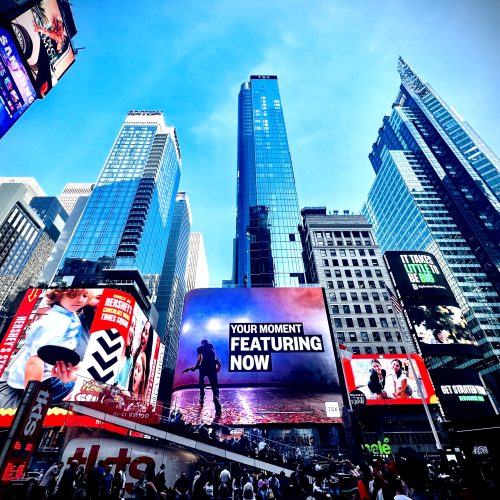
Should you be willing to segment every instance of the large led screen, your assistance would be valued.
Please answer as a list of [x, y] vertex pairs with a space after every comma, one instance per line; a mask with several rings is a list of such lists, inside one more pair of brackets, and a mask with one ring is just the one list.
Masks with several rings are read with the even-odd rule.
[[24, 58], [31, 72], [37, 92], [43, 97], [52, 89], [75, 60], [73, 49], [58, 5], [56, 0], [42, 0], [39, 4], [22, 14], [11, 22], [11, 27], [16, 37]]
[[495, 415], [494, 409], [478, 373], [472, 370], [460, 369], [448, 369], [440, 368], [430, 370], [430, 375], [434, 384], [438, 398], [445, 415], [449, 419], [489, 417]]
[[89, 404], [98, 403], [100, 408], [125, 417], [135, 413], [144, 413], [151, 410], [144, 407], [144, 402], [155, 406], [157, 395], [164, 347], [145, 315], [131, 295], [115, 289], [90, 289], [64, 288], [44, 290], [29, 289], [0, 345], [0, 409], [16, 409], [28, 380], [41, 380], [52, 389], [52, 403], [57, 404], [63, 401], [73, 401]]
[[[328, 319], [321, 288], [255, 288], [229, 289], [197, 289], [186, 295], [171, 405], [180, 411], [187, 422], [211, 422], [216, 415], [221, 423], [244, 425], [268, 423], [340, 422], [342, 399]], [[217, 416], [217, 396], [222, 408]]]
[[421, 357], [415, 354], [411, 354], [411, 362], [406, 355], [353, 355], [352, 359], [342, 359], [348, 392], [361, 391], [366, 397], [366, 405], [423, 404], [422, 394], [428, 404], [436, 402], [435, 393], [427, 370]]
[[18, 51], [11, 36], [4, 28], [0, 27], [0, 139], [8, 131], [24, 112], [36, 99], [36, 94]]
[[454, 296], [434, 256], [427, 252], [413, 251], [386, 251], [384, 257], [396, 286], [402, 298], [409, 297], [445, 296], [454, 297]]

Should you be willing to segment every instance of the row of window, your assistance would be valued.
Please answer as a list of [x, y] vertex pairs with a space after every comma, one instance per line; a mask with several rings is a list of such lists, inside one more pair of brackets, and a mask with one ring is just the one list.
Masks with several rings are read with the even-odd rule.
[[[335, 266], [334, 267], [342, 265], [344, 267], [360, 267], [359, 259], [352, 259], [349, 265], [349, 259], [322, 259], [323, 266], [330, 266], [331, 261], [331, 266]], [[365, 267], [369, 267], [368, 259], [361, 259], [361, 266]], [[371, 259], [371, 266], [378, 266], [378, 259]]]
[[[341, 305], [336, 304], [331, 305], [331, 310], [333, 314], [340, 314], [341, 312], [345, 314], [351, 314], [351, 306], [347, 304]], [[355, 314], [363, 314], [362, 306], [355, 303], [352, 307]], [[365, 304], [364, 307], [366, 314], [373, 314], [374, 312], [373, 308], [371, 304]], [[380, 314], [384, 314], [384, 309], [382, 304], [376, 304], [375, 307], [376, 311], [375, 312]], [[392, 308], [387, 306], [388, 313], [392, 315]]]
[[[358, 337], [356, 332], [347, 332], [349, 342], [358, 342]], [[345, 332], [337, 332], [337, 337], [339, 342], [345, 342], [347, 338]], [[363, 342], [370, 342], [369, 334], [365, 331], [359, 333]], [[374, 343], [375, 342], [381, 342], [381, 337], [380, 332], [374, 331], [372, 333]], [[386, 331], [382, 333], [384, 333], [385, 341], [389, 342], [393, 342], [393, 337], [391, 332]], [[401, 342], [402, 338], [400, 332], [395, 332], [396, 338], [397, 341]]]
[[[367, 327], [367, 326], [375, 328], [379, 326], [385, 328], [389, 327], [388, 319], [384, 318], [378, 318], [381, 325], [377, 325], [377, 319], [372, 317], [370, 318], [356, 318], [357, 326], [361, 328]], [[335, 328], [341, 328], [345, 326], [349, 328], [354, 328], [354, 322], [353, 318], [348, 318], [334, 317], [333, 320]], [[397, 327], [397, 321], [395, 317], [393, 317], [389, 319], [391, 320], [392, 327]], [[365, 323], [368, 322], [368, 325]]]
[[[366, 249], [348, 249], [349, 255], [354, 257], [357, 255], [362, 256], [366, 256]], [[338, 255], [342, 257], [348, 255], [346, 254], [347, 250], [345, 249], [330, 249], [329, 254], [334, 257]], [[323, 258], [327, 256], [327, 250], [323, 249], [320, 249], [320, 254]], [[371, 248], [367, 250], [369, 256], [375, 256], [375, 250]]]
[[[339, 292], [338, 295], [336, 292], [330, 292], [329, 297], [330, 301], [337, 302], [337, 295], [339, 296], [340, 301], [348, 301], [347, 292]], [[357, 292], [350, 292], [350, 301], [359, 301], [358, 294]], [[370, 301], [368, 292], [361, 292], [360, 295], [362, 301]], [[371, 295], [374, 301], [381, 301], [380, 294], [379, 292], [372, 292]], [[389, 296], [387, 292], [382, 292], [382, 300], [389, 301]]]
[[[342, 277], [351, 278], [352, 276], [352, 271], [348, 269], [344, 270], [344, 274], [340, 269], [336, 269], [333, 271], [335, 277], [338, 278]], [[375, 276], [381, 278], [383, 277], [381, 269], [376, 269], [373, 271], [369, 269], [365, 269], [365, 276], [372, 279], [374, 271]], [[354, 276], [358, 278], [362, 278], [363, 276], [362, 270], [356, 269], [354, 272]], [[332, 271], [328, 269], [324, 270], [324, 274], [326, 278], [332, 277]]]
[[337, 281], [335, 287], [333, 281], [326, 281], [326, 288], [331, 289], [337, 288], [338, 289], [342, 289], [346, 288], [347, 283], [347, 288], [352, 289], [363, 289], [368, 288], [372, 289], [379, 288], [385, 288], [385, 281], [378, 281], [378, 287], [375, 281], [370, 280], [366, 282], [362, 281], [358, 281], [356, 286], [354, 281], [348, 280], [346, 284], [342, 281]]

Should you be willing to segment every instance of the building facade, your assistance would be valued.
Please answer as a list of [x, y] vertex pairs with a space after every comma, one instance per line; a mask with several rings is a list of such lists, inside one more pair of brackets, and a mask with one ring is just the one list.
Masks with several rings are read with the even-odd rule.
[[250, 81], [242, 84], [238, 104], [237, 202], [237, 211], [235, 253], [233, 279], [236, 286], [253, 287], [289, 287], [298, 286], [305, 283], [304, 271], [301, 255], [301, 247], [298, 229], [300, 218], [293, 168], [288, 143], [277, 77], [264, 75], [251, 75]]
[[159, 315], [158, 332], [166, 347], [164, 361], [164, 365], [173, 372], [176, 364], [179, 335], [185, 295], [187, 291], [186, 286], [186, 272], [189, 244], [189, 237], [192, 221], [189, 200], [185, 192], [179, 192], [176, 197], [174, 213], [159, 287], [158, 300], [156, 305]]
[[393, 309], [387, 289], [390, 284], [389, 276], [371, 226], [363, 215], [343, 214], [328, 214], [325, 207], [302, 208], [301, 236], [303, 247], [303, 254], [308, 284], [316, 283], [325, 289], [329, 313], [337, 344], [342, 344], [355, 354], [394, 354], [415, 352], [412, 340], [403, 318], [398, 319]]
[[30, 285], [32, 281], [36, 280], [55, 242], [45, 230], [45, 225], [43, 220], [29, 204], [33, 199], [31, 190], [22, 183], [6, 183], [0, 185], [0, 307], [7, 307], [9, 302], [22, 288]]
[[60, 202], [68, 214], [69, 215], [71, 214], [77, 201], [80, 197], [84, 196], [88, 197], [91, 193], [94, 187], [94, 183], [67, 183], [64, 187], [62, 192], [59, 197]]
[[136, 270], [140, 272], [146, 284], [153, 303], [155, 303], [166, 250], [180, 176], [181, 159], [179, 146], [175, 129], [166, 125], [162, 113], [158, 111], [131, 111], [123, 124], [59, 265], [55, 280], [75, 284], [80, 280], [87, 280], [89, 271], [95, 276], [106, 269]]
[[202, 232], [191, 232], [189, 236], [189, 248], [186, 269], [186, 292], [197, 288], [209, 288], [209, 271]]
[[500, 394], [500, 310], [499, 285], [500, 251], [498, 235], [500, 231], [500, 203], [498, 197], [498, 160], [467, 124], [452, 111], [428, 84], [424, 84], [404, 60], [400, 59], [398, 69], [401, 76], [401, 85], [390, 116], [385, 117], [369, 158], [377, 175], [362, 211], [373, 226], [382, 250], [423, 250], [435, 255], [468, 321], [470, 327], [482, 350], [483, 359], [433, 359], [432, 363], [460, 367], [472, 366], [480, 371], [485, 381], [496, 394]]

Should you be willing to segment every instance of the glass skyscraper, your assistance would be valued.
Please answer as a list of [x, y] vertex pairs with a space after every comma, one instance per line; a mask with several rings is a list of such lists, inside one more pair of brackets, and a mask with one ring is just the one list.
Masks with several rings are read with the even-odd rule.
[[237, 211], [235, 253], [233, 278], [235, 285], [246, 287], [292, 287], [306, 283], [301, 253], [301, 246], [298, 228], [301, 222], [292, 163], [288, 143], [277, 77], [265, 75], [252, 75], [249, 82], [243, 83], [239, 94], [237, 171]]
[[141, 273], [151, 295], [152, 302], [156, 303], [156, 296], [164, 261], [180, 176], [181, 156], [175, 128], [165, 125], [163, 114], [157, 111], [130, 111], [123, 124], [61, 261], [55, 280], [71, 283], [74, 276], [92, 273], [98, 274], [100, 269], [135, 269]]
[[500, 394], [500, 250], [499, 246], [500, 216], [498, 159], [470, 127], [448, 107], [430, 86], [421, 80], [404, 60], [400, 58], [398, 68], [401, 78], [401, 85], [390, 116], [385, 117], [369, 158], [377, 175], [362, 211], [373, 226], [382, 250], [421, 250], [430, 252], [436, 256], [480, 346], [484, 357], [478, 360], [458, 358], [439, 360], [451, 366], [463, 367], [472, 366], [479, 370], [498, 398]]

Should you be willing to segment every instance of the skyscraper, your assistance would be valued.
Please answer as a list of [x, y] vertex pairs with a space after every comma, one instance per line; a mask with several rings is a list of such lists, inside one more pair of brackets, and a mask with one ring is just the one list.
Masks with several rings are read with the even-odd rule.
[[428, 84], [424, 83], [401, 57], [397, 66], [401, 77], [401, 85], [390, 116], [385, 117], [369, 158], [377, 175], [362, 211], [373, 226], [382, 250], [418, 250], [427, 251], [435, 255], [455, 295], [482, 350], [484, 358], [476, 360], [456, 358], [431, 361], [460, 367], [473, 366], [481, 371], [487, 383], [498, 396], [500, 392], [500, 297], [500, 252], [498, 235], [500, 230], [500, 204], [497, 193], [499, 184], [498, 160], [474, 131], [453, 112]]
[[198, 288], [209, 288], [209, 271], [202, 232], [191, 232], [189, 236], [189, 247], [188, 258], [186, 268], [186, 289], [189, 291]]
[[60, 202], [65, 209], [69, 216], [70, 215], [78, 199], [83, 196], [89, 196], [95, 184], [91, 183], [67, 183], [64, 187], [59, 199]]
[[292, 287], [305, 283], [305, 278], [298, 229], [300, 218], [293, 168], [288, 144], [277, 76], [252, 75], [249, 82], [243, 83], [239, 94], [237, 170], [237, 211], [235, 253], [233, 279], [236, 286]]
[[301, 227], [301, 236], [303, 244], [307, 283], [316, 283], [325, 288], [329, 312], [337, 343], [348, 347], [355, 354], [406, 354], [407, 350], [414, 351], [412, 339], [403, 320], [398, 322], [392, 307], [387, 288], [391, 282], [371, 226], [362, 215], [348, 214], [327, 214], [325, 207], [302, 208], [303, 223]]
[[189, 237], [192, 220], [189, 200], [185, 192], [177, 192], [172, 224], [169, 235], [167, 248], [159, 287], [158, 298], [156, 306], [159, 314], [159, 320], [157, 329], [160, 337], [166, 346], [164, 365], [173, 371], [176, 362], [179, 336], [179, 332], [186, 289], [186, 282], [185, 278], [189, 244]]
[[136, 270], [141, 273], [151, 296], [151, 301], [155, 303], [166, 250], [180, 176], [181, 156], [175, 128], [165, 125], [163, 114], [158, 111], [132, 111], [129, 112], [107, 159], [82, 215], [59, 265], [55, 280], [75, 284], [79, 281], [88, 281], [90, 275], [96, 277], [105, 269]]

